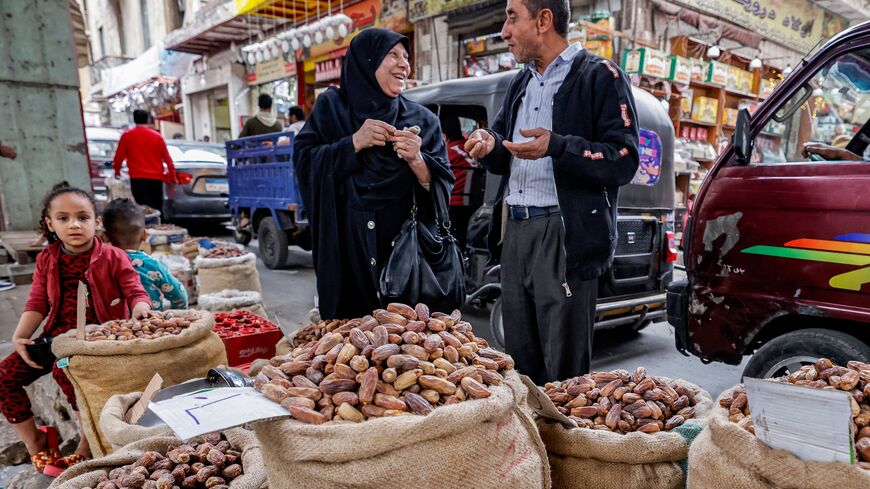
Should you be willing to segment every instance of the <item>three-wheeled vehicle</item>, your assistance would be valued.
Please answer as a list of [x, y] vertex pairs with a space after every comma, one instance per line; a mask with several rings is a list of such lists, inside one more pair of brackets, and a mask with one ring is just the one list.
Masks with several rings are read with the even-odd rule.
[[[636, 100], [641, 136], [642, 163], [633, 182], [621, 190], [618, 205], [619, 215], [617, 225], [618, 241], [615, 260], [611, 268], [600, 278], [596, 322], [598, 328], [620, 327], [636, 331], [665, 316], [666, 288], [672, 280], [674, 263], [677, 257], [674, 239], [674, 203], [675, 187], [673, 161], [674, 129], [666, 111], [659, 100], [644, 90], [636, 88], [632, 91]], [[512, 71], [476, 78], [459, 79], [409, 90], [405, 94], [408, 98], [424, 105], [440, 116], [446, 113], [458, 117], [466, 135], [494, 120], [502, 104], [510, 81], [517, 72]], [[488, 174], [485, 189], [484, 204], [474, 213], [468, 228], [466, 288], [474, 291], [469, 300], [478, 305], [492, 304], [491, 323], [494, 338], [503, 345], [503, 336], [498, 267], [488, 267], [489, 255], [486, 242], [500, 176]]]
[[745, 109], [739, 113], [733, 144], [723, 151], [698, 192], [684, 235], [687, 280], [674, 283], [668, 290], [668, 313], [679, 351], [699, 356], [704, 362], [717, 361], [739, 365], [744, 356], [751, 355], [743, 374], [749, 377], [773, 377], [791, 373], [823, 356], [843, 366], [850, 360], [870, 361], [870, 127], [870, 22], [864, 22], [835, 36], [791, 73], [751, 116]]

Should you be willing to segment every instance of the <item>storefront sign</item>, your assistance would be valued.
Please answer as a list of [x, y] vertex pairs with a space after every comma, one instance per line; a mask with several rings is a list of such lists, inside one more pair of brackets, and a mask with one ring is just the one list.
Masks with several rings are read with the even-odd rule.
[[307, 60], [325, 55], [348, 46], [352, 38], [365, 28], [372, 27], [378, 27], [392, 30], [398, 32], [404, 32], [409, 29], [408, 16], [408, 5], [407, 0], [364, 0], [343, 8], [343, 13], [353, 20], [351, 31], [345, 38], [338, 37], [335, 39], [321, 43], [302, 50], [302, 58]]
[[416, 22], [423, 19], [434, 16], [444, 14], [462, 7], [482, 3], [482, 0], [410, 0], [409, 7], [409, 12], [408, 16], [411, 22]]
[[292, 61], [285, 61], [282, 56], [273, 60], [261, 62], [256, 64], [254, 72], [247, 75], [247, 80], [248, 84], [261, 84], [297, 75], [296, 74], [296, 64]]
[[830, 28], [826, 28], [825, 24], [830, 23], [837, 24], [836, 18], [827, 13], [807, 0], [679, 0], [684, 4], [702, 11], [718, 16], [784, 45], [803, 52], [809, 52]]
[[342, 58], [334, 58], [328, 60], [316, 63], [315, 72], [315, 80], [318, 82], [329, 81], [341, 78]]

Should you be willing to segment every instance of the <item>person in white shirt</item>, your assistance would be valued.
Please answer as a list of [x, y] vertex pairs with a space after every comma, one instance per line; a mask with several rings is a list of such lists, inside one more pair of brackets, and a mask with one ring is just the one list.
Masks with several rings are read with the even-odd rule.
[[296, 136], [303, 127], [305, 123], [305, 115], [303, 109], [299, 106], [292, 106], [288, 111], [289, 119], [291, 123], [288, 127], [287, 130]]

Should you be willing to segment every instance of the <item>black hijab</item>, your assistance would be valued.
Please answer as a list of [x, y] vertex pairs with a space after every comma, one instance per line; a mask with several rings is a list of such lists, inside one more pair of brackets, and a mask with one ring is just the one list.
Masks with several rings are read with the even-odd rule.
[[358, 129], [368, 119], [376, 119], [394, 125], [398, 114], [399, 97], [391, 97], [385, 94], [377, 81], [375, 73], [391, 49], [401, 42], [409, 52], [409, 41], [407, 37], [390, 30], [378, 28], [369, 28], [364, 30], [352, 40], [345, 56], [342, 68], [340, 90], [350, 109], [354, 124]]

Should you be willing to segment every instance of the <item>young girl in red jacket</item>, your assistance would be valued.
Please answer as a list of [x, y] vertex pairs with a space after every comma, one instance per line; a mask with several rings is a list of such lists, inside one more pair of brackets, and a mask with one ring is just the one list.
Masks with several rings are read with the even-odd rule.
[[44, 329], [38, 340], [55, 337], [76, 327], [77, 305], [77, 288], [80, 281], [87, 285], [89, 294], [86, 315], [88, 324], [96, 324], [115, 319], [142, 318], [150, 311], [150, 300], [124, 251], [101, 243], [95, 236], [99, 220], [92, 197], [84, 191], [64, 184], [55, 186], [44, 200], [42, 230], [50, 245], [38, 255], [31, 291], [13, 337], [15, 351], [0, 363], [0, 410], [17, 432], [29, 451], [34, 468], [45, 474], [55, 476], [68, 467], [90, 457], [90, 448], [83, 432], [75, 454], [65, 458], [60, 456], [58, 430], [52, 426], [35, 427], [30, 401], [24, 388], [46, 374], [51, 374], [78, 415], [74, 390], [64, 372], [49, 358], [41, 364], [33, 360], [26, 346], [35, 344], [31, 337], [46, 317]]

